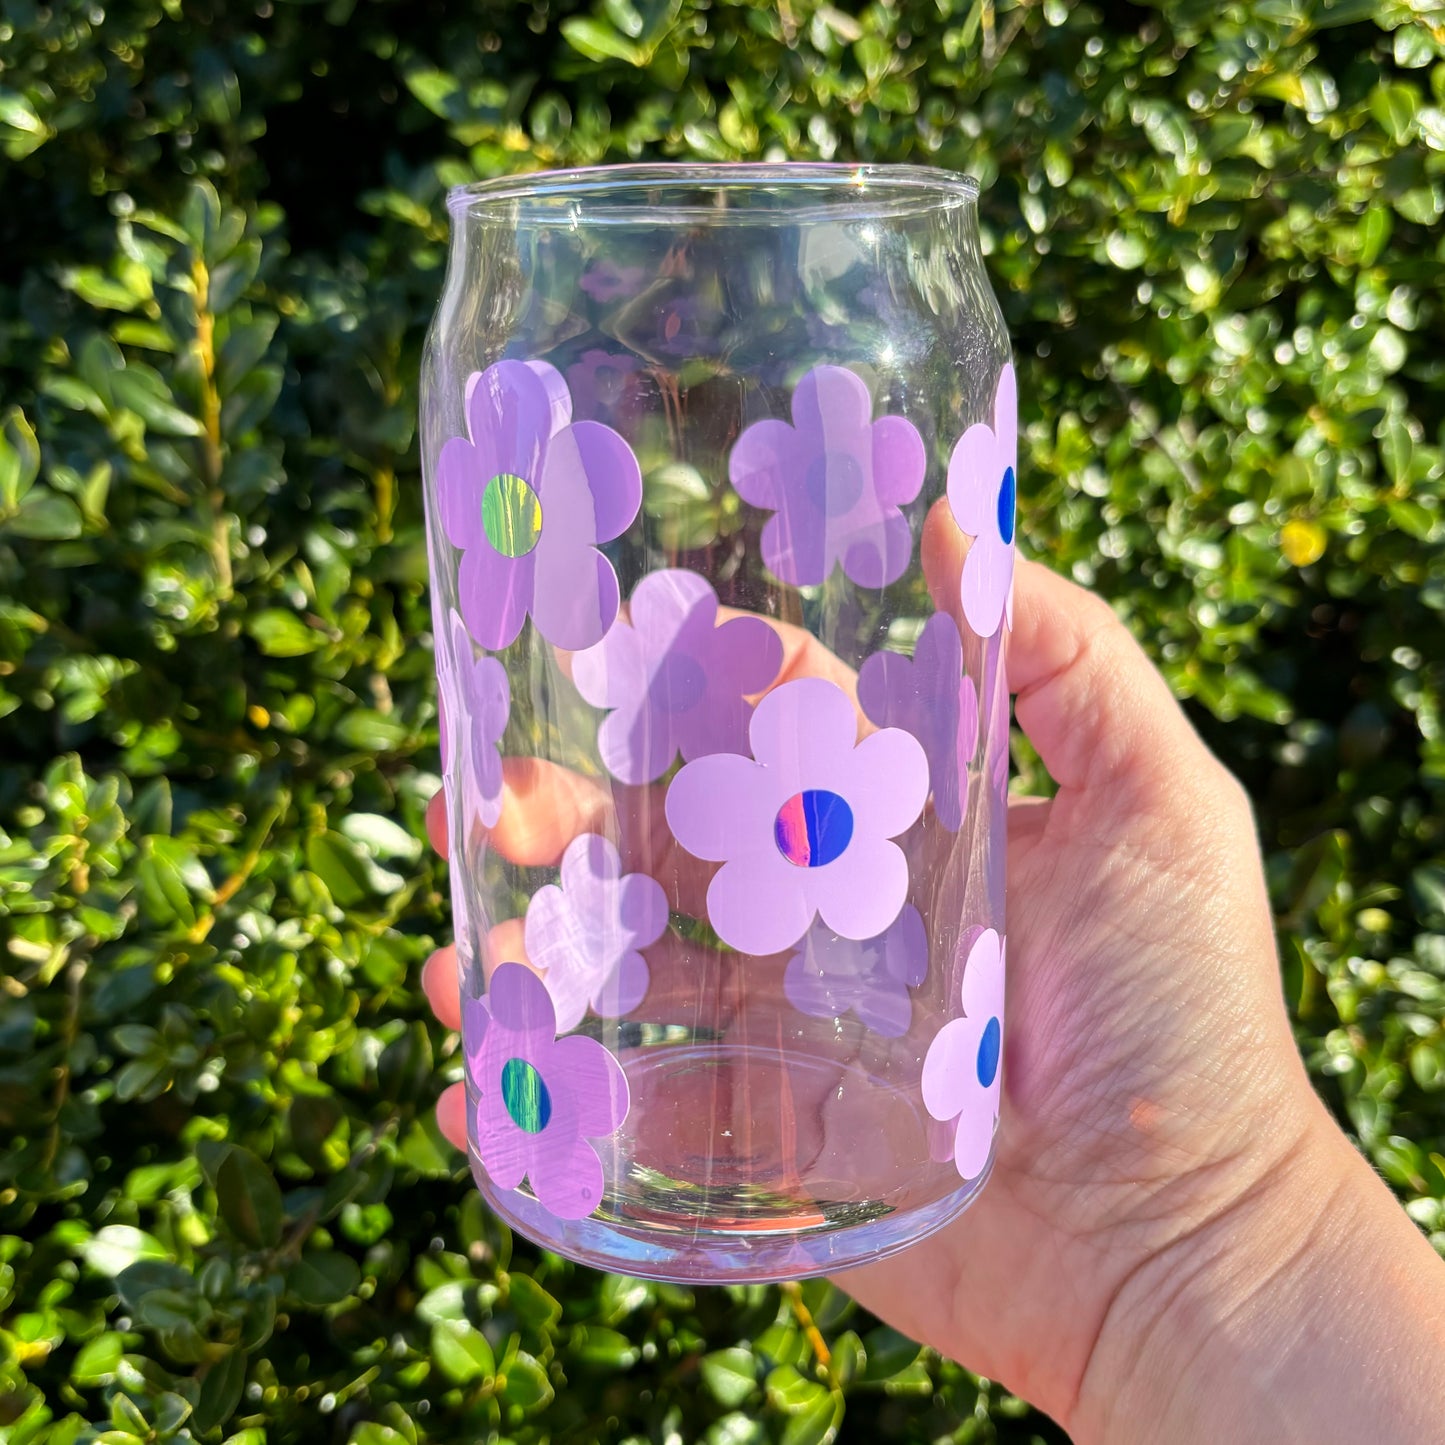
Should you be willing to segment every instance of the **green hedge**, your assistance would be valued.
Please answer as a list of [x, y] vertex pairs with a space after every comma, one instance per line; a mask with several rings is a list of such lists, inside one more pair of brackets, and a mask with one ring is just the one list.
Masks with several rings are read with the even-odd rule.
[[487, 1216], [431, 1118], [433, 1096], [457, 1070], [453, 1041], [426, 1016], [417, 969], [447, 928], [443, 870], [418, 842], [438, 763], [413, 412], [420, 340], [441, 277], [445, 184], [515, 168], [639, 157], [825, 157], [928, 161], [981, 175], [989, 263], [1019, 354], [1026, 440], [1022, 530], [1027, 550], [1114, 598], [1259, 804], [1290, 1003], [1318, 1082], [1422, 1227], [1445, 1247], [1445, 550], [1442, 546], [1445, 13], [1427, 0], [1172, 0], [1099, 6], [1054, 0], [839, 0], [469, 0], [257, 0], [8, 0], [0, 27], [0, 387], [0, 830], [0, 1435], [12, 1442], [625, 1440], [802, 1445], [843, 1438], [971, 1441], [1060, 1439], [1023, 1405], [868, 1320], [827, 1284], [697, 1292], [596, 1275], [534, 1252]]

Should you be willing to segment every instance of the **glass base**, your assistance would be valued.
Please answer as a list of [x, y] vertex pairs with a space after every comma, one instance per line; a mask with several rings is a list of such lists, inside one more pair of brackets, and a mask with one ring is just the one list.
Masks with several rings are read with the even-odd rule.
[[[885, 1258], [936, 1232], [961, 1214], [985, 1186], [993, 1158], [978, 1179], [961, 1182], [949, 1160], [929, 1155], [931, 1121], [923, 1117], [916, 1090], [893, 1089], [865, 1068], [811, 1056], [693, 1044], [640, 1050], [627, 1062], [639, 1132], [622, 1142], [608, 1172], [616, 1182], [596, 1214], [578, 1221], [561, 1220], [539, 1205], [527, 1189], [498, 1191], [471, 1155], [478, 1186], [495, 1213], [525, 1236], [565, 1257], [605, 1270], [682, 1283], [732, 1283], [778, 1281], [832, 1273]], [[778, 1126], [780, 1094], [793, 1103]]]

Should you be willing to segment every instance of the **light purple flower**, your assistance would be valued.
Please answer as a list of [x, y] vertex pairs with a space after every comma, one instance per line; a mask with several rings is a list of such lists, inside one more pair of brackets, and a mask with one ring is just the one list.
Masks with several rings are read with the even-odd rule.
[[908, 1030], [912, 1009], [908, 990], [924, 982], [928, 965], [928, 941], [920, 913], [910, 905], [905, 905], [893, 924], [878, 937], [858, 942], [840, 937], [816, 921], [788, 962], [783, 983], [788, 1000], [801, 1012], [814, 1017], [835, 1018], [850, 1010], [869, 1028], [884, 1036], [899, 1037]]
[[619, 267], [610, 259], [602, 258], [587, 269], [579, 283], [582, 290], [599, 303], [606, 303], [635, 293], [643, 283], [646, 273], [643, 267]]
[[629, 409], [626, 404], [633, 389], [632, 376], [641, 368], [637, 359], [625, 353], [613, 353], [598, 349], [590, 349], [582, 354], [576, 362], [567, 368], [567, 380], [577, 417], [597, 420], [614, 418], [621, 412]]
[[468, 1066], [476, 1089], [475, 1148], [491, 1183], [502, 1189], [517, 1189], [525, 1178], [542, 1206], [561, 1219], [583, 1219], [601, 1203], [605, 1182], [601, 1158], [589, 1140], [605, 1138], [621, 1126], [629, 1110], [629, 1089], [619, 1061], [596, 1040], [576, 1034], [558, 1040], [553, 1002], [543, 982], [521, 963], [503, 962], [493, 973], [485, 999], [463, 998], [463, 1034]]
[[590, 1005], [599, 1014], [610, 1018], [624, 1015], [641, 1004], [649, 984], [649, 969], [639, 949], [658, 941], [668, 925], [669, 912], [666, 894], [656, 881], [645, 874], [622, 874], [619, 852], [609, 840], [597, 834], [582, 834], [569, 845], [561, 860], [560, 885], [546, 885], [533, 896], [525, 920], [525, 950], [532, 965], [541, 970], [556, 1010], [558, 1031], [565, 1032], [578, 1026]]
[[969, 947], [962, 983], [963, 1017], [951, 1020], [937, 1033], [926, 1055], [922, 1075], [922, 1095], [927, 1110], [934, 1119], [953, 1126], [953, 1158], [961, 1178], [977, 1179], [987, 1164], [999, 1115], [1001, 1084], [1005, 972], [1005, 942], [994, 929], [974, 931]]
[[968, 791], [968, 770], [976, 751], [979, 733], [978, 692], [972, 679], [963, 672], [962, 642], [956, 625], [946, 613], [935, 613], [921, 630], [912, 659], [888, 651], [873, 654], [864, 663], [858, 678], [858, 700], [866, 715], [879, 727], [901, 727], [919, 740], [928, 758], [935, 813], [945, 828], [956, 833], [965, 815]]
[[499, 745], [507, 727], [510, 709], [510, 690], [504, 666], [489, 656], [474, 657], [472, 641], [460, 616], [453, 610], [448, 613], [450, 645], [436, 648], [441, 763], [450, 771], [454, 749], [458, 754], [460, 820], [461, 837], [478, 819], [487, 829], [495, 825], [501, 814], [503, 774]]
[[684, 570], [661, 570], [644, 576], [631, 597], [629, 623], [619, 622], [597, 646], [575, 655], [572, 678], [585, 700], [597, 707], [613, 709], [598, 730], [600, 758], [614, 777], [629, 785], [654, 781], [666, 771], [680, 751], [685, 762], [719, 752], [745, 753], [752, 706], [745, 697], [760, 693], [777, 677], [784, 651], [778, 634], [759, 617], [738, 617], [717, 625], [718, 599], [709, 584], [698, 575]]
[[1005, 364], [996, 387], [992, 427], [982, 423], [971, 425], [955, 446], [948, 467], [947, 495], [958, 528], [974, 539], [964, 563], [960, 588], [964, 614], [971, 629], [981, 637], [991, 637], [1005, 621], [1012, 628], [1012, 588], [1015, 560], [1017, 437], [1017, 386], [1013, 364]]
[[897, 917], [905, 901], [909, 872], [902, 849], [892, 841], [919, 818], [928, 793], [927, 760], [919, 743], [900, 729], [885, 729], [857, 742], [858, 718], [852, 701], [838, 686], [821, 678], [804, 678], [778, 686], [757, 705], [749, 731], [753, 758], [723, 753], [689, 762], [674, 778], [665, 797], [666, 818], [678, 843], [697, 857], [724, 863], [708, 887], [708, 921], [723, 941], [746, 954], [771, 954], [798, 942], [818, 915], [833, 932], [855, 940], [881, 935]]
[[847, 576], [860, 585], [880, 588], [902, 577], [912, 553], [912, 530], [899, 508], [918, 497], [926, 469], [925, 448], [916, 427], [902, 416], [888, 416], [872, 421], [872, 400], [866, 383], [847, 367], [817, 366], [802, 377], [792, 395], [792, 425], [772, 419], [756, 422], [741, 434], [732, 451], [729, 464], [732, 484], [745, 503], [775, 512], [762, 529], [761, 543], [764, 562], [777, 577], [792, 585], [822, 584], [840, 561]]
[[475, 640], [493, 651], [514, 642], [529, 612], [541, 635], [560, 648], [579, 649], [599, 641], [616, 616], [620, 597], [615, 571], [596, 546], [619, 537], [633, 523], [641, 503], [641, 475], [636, 458], [619, 434], [596, 421], [571, 422], [571, 398], [561, 374], [546, 363], [507, 360], [472, 376], [466, 389], [469, 438], [451, 438], [442, 447], [438, 467], [437, 495], [442, 526], [450, 542], [462, 552], [459, 587], [462, 616]]

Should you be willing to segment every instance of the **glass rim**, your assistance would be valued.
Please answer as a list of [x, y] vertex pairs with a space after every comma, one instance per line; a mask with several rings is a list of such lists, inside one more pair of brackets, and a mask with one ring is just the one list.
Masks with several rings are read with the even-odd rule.
[[[449, 188], [447, 208], [455, 220], [497, 208], [499, 215], [516, 216], [519, 210], [551, 215], [578, 207], [577, 221], [653, 225], [670, 219], [719, 222], [765, 219], [775, 224], [783, 216], [816, 217], [822, 213], [852, 216], [915, 215], [972, 205], [979, 195], [979, 181], [962, 173], [923, 165], [786, 161], [778, 162], [634, 162], [515, 173]], [[665, 187], [715, 191], [714, 203], [659, 201], [648, 196]], [[765, 194], [773, 204], [755, 204]]]

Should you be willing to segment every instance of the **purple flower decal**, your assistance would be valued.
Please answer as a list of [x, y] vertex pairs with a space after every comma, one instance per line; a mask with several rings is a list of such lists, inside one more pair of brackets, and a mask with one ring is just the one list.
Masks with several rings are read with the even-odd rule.
[[590, 349], [582, 354], [576, 362], [567, 369], [567, 381], [574, 404], [574, 415], [582, 418], [597, 419], [612, 417], [622, 410], [632, 388], [631, 378], [639, 369], [639, 361], [624, 353], [615, 354], [599, 349]]
[[847, 367], [817, 366], [804, 375], [792, 394], [792, 425], [772, 419], [756, 422], [740, 435], [729, 458], [732, 485], [745, 502], [774, 513], [761, 531], [763, 561], [776, 576], [792, 585], [822, 584], [840, 561], [847, 576], [860, 585], [880, 588], [902, 577], [912, 552], [912, 532], [899, 507], [917, 498], [926, 472], [925, 449], [917, 429], [903, 417], [888, 416], [872, 421], [872, 400], [866, 383]]
[[1005, 942], [993, 928], [974, 932], [965, 964], [962, 988], [963, 1016], [944, 1025], [929, 1047], [922, 1071], [922, 1096], [931, 1118], [953, 1126], [953, 1159], [964, 1180], [978, 1178], [987, 1163], [999, 1115], [1001, 1079], [1005, 967]]
[[927, 975], [928, 941], [920, 914], [910, 905], [905, 905], [893, 924], [879, 936], [862, 942], [841, 938], [819, 923], [814, 923], [789, 961], [783, 978], [787, 998], [800, 1012], [814, 1017], [835, 1018], [851, 1009], [868, 1028], [891, 1038], [906, 1033], [912, 1014], [908, 989], [920, 985]]
[[619, 267], [611, 260], [603, 258], [587, 269], [580, 282], [580, 286], [593, 300], [603, 304], [635, 293], [643, 283], [646, 273], [643, 267]]
[[599, 641], [616, 616], [620, 596], [615, 571], [596, 546], [619, 537], [633, 522], [641, 503], [641, 476], [636, 458], [619, 434], [596, 421], [571, 422], [571, 398], [561, 374], [546, 363], [507, 360], [470, 377], [466, 398], [469, 438], [448, 439], [439, 455], [437, 493], [442, 526], [450, 542], [463, 552], [459, 577], [461, 613], [477, 643], [495, 651], [515, 641], [529, 612], [541, 635], [559, 648], [580, 649]]
[[685, 762], [720, 752], [745, 752], [752, 707], [745, 697], [761, 692], [774, 680], [783, 662], [780, 637], [759, 617], [738, 617], [717, 625], [718, 600], [710, 585], [697, 574], [681, 570], [663, 570], [648, 574], [633, 591], [629, 625], [619, 622], [598, 645], [574, 657], [573, 678], [583, 698], [596, 707], [613, 709], [599, 727], [598, 742], [603, 764], [622, 783], [639, 784], [659, 779], [680, 751]]
[[623, 875], [618, 850], [602, 835], [583, 834], [569, 845], [561, 861], [560, 885], [546, 885], [533, 896], [525, 919], [525, 947], [530, 962], [541, 971], [556, 1010], [558, 1031], [565, 1032], [578, 1026], [590, 1005], [598, 1014], [612, 1018], [628, 1013], [642, 1002], [649, 984], [649, 967], [639, 950], [657, 941], [668, 926], [669, 911], [665, 892], [655, 880], [644, 874]]
[[804, 678], [778, 686], [757, 705], [749, 731], [753, 758], [723, 753], [688, 762], [673, 779], [665, 799], [666, 819], [680, 845], [699, 858], [723, 862], [708, 889], [708, 919], [722, 941], [747, 954], [770, 954], [798, 942], [818, 915], [833, 932], [849, 939], [872, 939], [891, 926], [905, 903], [908, 863], [894, 839], [918, 820], [928, 793], [927, 760], [918, 742], [900, 729], [885, 729], [857, 742], [858, 718], [852, 701], [838, 686], [821, 678]]
[[1017, 387], [1013, 365], [1005, 364], [995, 391], [993, 427], [980, 423], [970, 426], [955, 446], [948, 466], [947, 495], [955, 520], [962, 531], [974, 539], [964, 563], [960, 588], [964, 614], [971, 629], [981, 637], [991, 637], [1004, 621], [1012, 628], [1012, 588], [1015, 558], [1017, 439]]
[[863, 663], [858, 682], [859, 703], [869, 718], [880, 727], [900, 727], [918, 739], [927, 754], [936, 815], [947, 830], [957, 832], [966, 811], [969, 767], [976, 750], [979, 733], [978, 692], [972, 679], [963, 673], [962, 643], [956, 624], [945, 613], [935, 613], [921, 631], [911, 660], [896, 653], [876, 652]]
[[543, 981], [523, 965], [505, 961], [493, 973], [485, 1000], [463, 999], [463, 1032], [469, 1070], [478, 1094], [475, 1119], [475, 1150], [490, 1180], [500, 1189], [517, 1189], [525, 1178], [542, 1206], [561, 1219], [584, 1219], [601, 1203], [605, 1182], [602, 1161], [590, 1140], [605, 1138], [621, 1126], [629, 1110], [629, 1089], [619, 1061], [596, 1040], [577, 1034], [557, 1040], [553, 1002]]
[[449, 771], [454, 750], [459, 752], [459, 787], [457, 797], [461, 810], [460, 833], [453, 830], [453, 837], [460, 839], [478, 818], [484, 827], [494, 827], [501, 814], [503, 774], [499, 745], [507, 725], [510, 709], [510, 690], [504, 666], [493, 657], [474, 657], [472, 641], [461, 618], [454, 610], [448, 613], [450, 648], [440, 647], [436, 650], [441, 763]]

